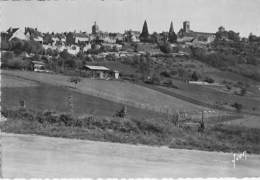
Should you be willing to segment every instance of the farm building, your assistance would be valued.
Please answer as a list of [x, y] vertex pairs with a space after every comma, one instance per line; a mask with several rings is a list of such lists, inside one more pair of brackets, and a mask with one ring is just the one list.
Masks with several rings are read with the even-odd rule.
[[103, 66], [97, 66], [85, 65], [85, 70], [90, 74], [88, 75], [92, 78], [107, 79], [115, 78], [113, 79], [119, 79], [119, 73], [118, 71], [114, 71], [107, 68]]
[[45, 63], [40, 61], [32, 61], [32, 63], [33, 71], [38, 72], [46, 72], [47, 71], [46, 68]]

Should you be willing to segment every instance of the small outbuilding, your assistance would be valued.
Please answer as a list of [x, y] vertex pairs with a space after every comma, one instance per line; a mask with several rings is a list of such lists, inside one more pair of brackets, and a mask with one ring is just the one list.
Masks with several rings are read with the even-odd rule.
[[40, 72], [46, 71], [46, 66], [44, 62], [38, 61], [32, 61], [33, 71]]
[[119, 73], [120, 72], [111, 70], [108, 68], [103, 66], [99, 66], [85, 65], [85, 69], [91, 78], [105, 79], [109, 79], [113, 78], [115, 79], [119, 79]]

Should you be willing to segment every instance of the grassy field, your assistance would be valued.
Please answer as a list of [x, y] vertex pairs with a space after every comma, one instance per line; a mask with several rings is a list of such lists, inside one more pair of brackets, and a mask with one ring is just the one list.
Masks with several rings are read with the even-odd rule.
[[[27, 87], [6, 87], [1, 89], [2, 93], [2, 99], [1, 103], [2, 107], [19, 107], [19, 102], [23, 99], [26, 103], [26, 107], [30, 109], [38, 110], [42, 111], [47, 110], [59, 112], [70, 112], [71, 109], [68, 103], [68, 97], [71, 96], [72, 97], [73, 111], [76, 115], [80, 115], [80, 116], [92, 114], [102, 116], [113, 116], [116, 111], [120, 110], [123, 106], [123, 104], [118, 103], [97, 97], [73, 91], [67, 88], [43, 84], [39, 83], [37, 86]], [[146, 110], [137, 108], [131, 106], [127, 106], [127, 112], [130, 117], [141, 118], [152, 118], [165, 117], [165, 115], [151, 111]]]
[[1, 76], [1, 86], [2, 88], [7, 87], [26, 87], [37, 86], [37, 83], [34, 82], [29, 80], [24, 80], [26, 79], [20, 80], [22, 79], [17, 77]]
[[243, 108], [242, 107], [242, 112], [246, 112], [256, 114], [260, 114], [259, 108], [260, 106], [260, 99], [255, 97], [245, 96], [241, 96], [230, 94], [223, 92], [219, 91], [215, 89], [203, 86], [188, 84], [178, 80], [173, 80], [173, 84], [179, 88], [177, 89], [158, 86], [153, 86], [145, 84], [142, 85], [144, 86], [153, 89], [177, 98], [182, 99], [189, 102], [203, 106], [212, 108], [217, 105], [222, 109], [231, 110], [235, 110], [230, 105], [236, 102], [242, 104]]
[[[105, 99], [119, 103], [125, 104], [139, 108], [146, 109], [158, 112], [165, 112], [174, 113], [178, 110], [184, 110], [188, 112], [198, 112], [202, 109], [206, 109], [204, 107], [190, 103], [174, 97], [153, 90], [148, 88], [131, 83], [120, 81], [94, 80], [85, 78], [78, 84], [76, 91], [84, 94], [101, 97]], [[4, 70], [6, 71], [2, 71], [3, 81], [5, 80], [4, 76], [12, 76], [24, 78], [28, 80], [37, 81], [57, 86], [74, 87], [68, 80], [70, 77], [56, 74], [37, 73], [33, 72], [19, 71], [8, 71]]]
[[224, 124], [227, 124], [237, 126], [243, 127], [254, 128], [259, 128], [260, 130], [260, 117], [258, 116], [245, 116], [244, 118], [240, 118], [230, 121], [229, 121]]

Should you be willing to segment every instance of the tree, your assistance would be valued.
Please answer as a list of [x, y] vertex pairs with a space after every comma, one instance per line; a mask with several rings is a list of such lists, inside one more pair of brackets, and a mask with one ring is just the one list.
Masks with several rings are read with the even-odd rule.
[[194, 71], [191, 76], [191, 79], [194, 81], [198, 81], [199, 79], [199, 74], [195, 71]]
[[48, 33], [44, 35], [43, 39], [43, 43], [46, 44], [52, 44], [53, 42], [51, 34]]
[[66, 44], [70, 45], [75, 44], [75, 40], [74, 36], [72, 32], [70, 32], [66, 34]]
[[173, 22], [171, 22], [168, 36], [168, 41], [171, 43], [176, 43], [177, 41], [177, 36], [175, 32], [174, 31], [173, 26]]
[[235, 41], [240, 41], [240, 38], [239, 33], [233, 32], [235, 31], [230, 30], [229, 32], [228, 30], [228, 39]]
[[170, 44], [170, 43], [167, 42], [161, 45], [159, 45], [160, 50], [164, 53], [171, 53], [172, 52], [172, 48]]
[[258, 36], [252, 34], [251, 32], [248, 38], [249, 42], [260, 42], [260, 37], [256, 37]]
[[1, 39], [1, 50], [9, 50], [10, 46], [8, 41]]
[[21, 54], [23, 51], [24, 45], [24, 41], [21, 40], [17, 38], [15, 38], [11, 40], [10, 45], [10, 49], [17, 55]]
[[67, 49], [65, 49], [60, 53], [60, 57], [64, 59], [68, 59], [72, 58], [71, 54], [69, 54]]
[[139, 37], [142, 42], [148, 42], [149, 40], [149, 35], [148, 26], [146, 20], [145, 20], [142, 31], [140, 35], [140, 37]]

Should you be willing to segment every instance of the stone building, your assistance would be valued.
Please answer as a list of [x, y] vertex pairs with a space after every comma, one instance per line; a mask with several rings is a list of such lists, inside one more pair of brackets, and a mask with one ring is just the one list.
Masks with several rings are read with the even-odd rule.
[[192, 42], [193, 41], [199, 42], [205, 44], [211, 43], [215, 38], [215, 33], [200, 32], [192, 31], [190, 27], [190, 22], [188, 21], [184, 21], [183, 23], [183, 27], [178, 33], [178, 42], [183, 42], [188, 41]]

